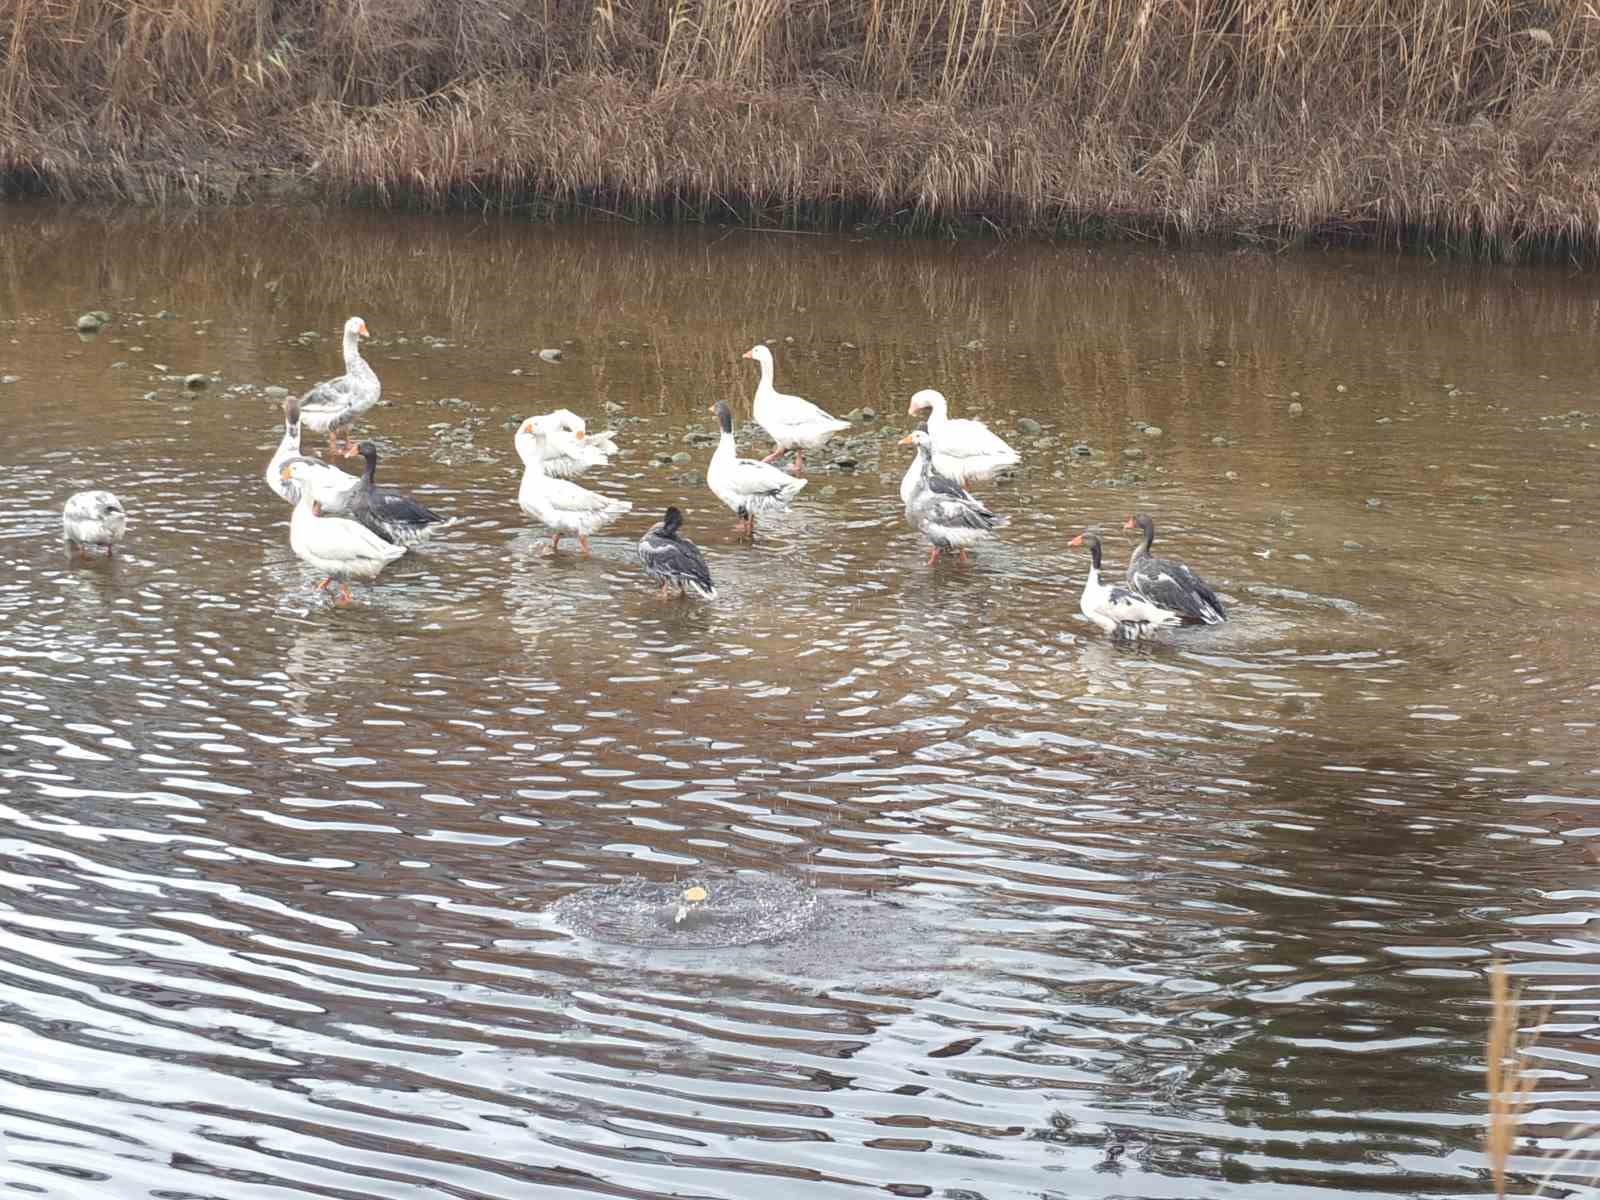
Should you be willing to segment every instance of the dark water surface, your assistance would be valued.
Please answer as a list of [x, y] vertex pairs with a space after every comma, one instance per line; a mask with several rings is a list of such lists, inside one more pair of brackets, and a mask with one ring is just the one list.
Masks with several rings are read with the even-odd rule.
[[[1218, 255], [1072, 247], [903, 244], [713, 231], [659, 232], [252, 211], [176, 220], [7, 207], [0, 242], [0, 448], [0, 1183], [60, 1197], [774, 1196], [1143, 1197], [1481, 1194], [1486, 968], [1501, 956], [1521, 979], [1543, 1076], [1518, 1167], [1541, 1172], [1600, 1115], [1600, 631], [1596, 505], [1600, 500], [1600, 281], [1557, 269], [1509, 271], [1342, 255]], [[260, 479], [282, 425], [267, 385], [299, 388], [335, 372], [339, 323], [364, 315], [388, 403], [370, 416], [388, 478], [460, 522], [335, 612], [287, 548], [287, 510]], [[756, 373], [738, 354], [759, 338], [776, 343], [779, 383], [841, 413], [872, 405], [881, 418], [819, 460], [801, 504], [747, 549], [699, 478], [711, 451], [683, 440], [717, 398], [747, 415]], [[979, 489], [1013, 523], [970, 567], [928, 566], [897, 500], [908, 395], [935, 385], [1025, 450], [1019, 479]], [[622, 431], [623, 456], [592, 483], [637, 505], [586, 560], [542, 560], [516, 498], [515, 421], [560, 405]], [[1233, 602], [1228, 625], [1115, 647], [1076, 617], [1085, 558], [1066, 541], [1099, 524], [1119, 573], [1135, 507]], [[682, 504], [722, 591], [714, 604], [658, 603], [632, 559], [633, 543], [669, 501]], [[73, 565], [57, 540], [64, 497], [91, 483], [120, 493], [131, 516], [122, 559]], [[660, 900], [694, 884], [710, 897], [680, 921]], [[84, 341], [72, 322], [91, 308], [115, 320]]]

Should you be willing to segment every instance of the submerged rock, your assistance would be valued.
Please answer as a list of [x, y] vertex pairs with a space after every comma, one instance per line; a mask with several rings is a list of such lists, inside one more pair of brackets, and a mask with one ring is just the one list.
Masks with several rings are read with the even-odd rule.
[[197, 390], [206, 387], [210, 381], [206, 375], [198, 373], [190, 373], [184, 377], [183, 383], [186, 388]]
[[92, 333], [97, 332], [111, 320], [109, 313], [97, 310], [81, 314], [77, 320], [76, 327], [79, 332]]
[[563, 360], [563, 353], [560, 349], [548, 348], [538, 350], [537, 354], [540, 359], [548, 363], [557, 363]]
[[1021, 434], [1028, 435], [1033, 435], [1041, 432], [1042, 426], [1037, 420], [1029, 417], [1019, 417], [1016, 422], [1016, 427]]

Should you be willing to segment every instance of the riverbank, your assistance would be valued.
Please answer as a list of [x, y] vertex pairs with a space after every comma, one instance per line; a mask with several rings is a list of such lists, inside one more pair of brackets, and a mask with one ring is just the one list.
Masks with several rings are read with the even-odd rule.
[[535, 214], [753, 223], [795, 228], [989, 229], [1007, 233], [1243, 242], [1382, 241], [1501, 257], [1600, 256], [1600, 36], [1582, 16], [1524, 4], [1470, 2], [1429, 11], [1351, 0], [1284, 4], [1249, 15], [1220, 0], [1174, 5], [1103, 3], [1045, 11], [1009, 1], [900, 0], [852, 5], [605, 3], [583, 13], [503, 10], [489, 0], [459, 0], [409, 11], [265, 14], [236, 0], [174, 0], [160, 18], [139, 22], [111, 6], [85, 2], [45, 8], [21, 0], [4, 53], [0, 170], [10, 190], [157, 204], [228, 203], [287, 197], [410, 208], [520, 208]]

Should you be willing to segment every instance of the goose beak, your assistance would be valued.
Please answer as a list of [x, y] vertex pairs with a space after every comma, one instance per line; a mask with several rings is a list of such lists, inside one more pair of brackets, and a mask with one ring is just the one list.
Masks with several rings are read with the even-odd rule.
[[585, 431], [580, 430], [575, 432], [574, 437], [579, 442], [583, 442], [586, 437]]
[[1136, 524], [1134, 519], [1131, 517], [1125, 521], [1123, 528], [1126, 530], [1130, 530], [1135, 528]]
[[915, 440], [912, 435], [908, 434], [900, 440], [897, 444], [901, 446], [910, 446], [915, 444]]
[[907, 411], [908, 415], [915, 416], [919, 410], [914, 402], [909, 405]]
[[533, 419], [529, 417], [522, 425], [519, 430], [519, 434], [524, 434], [533, 435], [535, 431]]
[[288, 465], [284, 465], [280, 470], [280, 479], [285, 482], [291, 481], [292, 476], [292, 468]]
[[1076, 547], [1084, 544], [1084, 539], [1082, 533], [1072, 539], [1068, 544], [1069, 547]]
[[741, 356], [742, 359], [753, 359], [754, 357], [753, 351], [747, 349]]
[[708, 414], [715, 416], [717, 415], [716, 407], [713, 403], [713, 405], [709, 406], [707, 410]]
[[363, 321], [359, 326], [357, 332], [359, 337], [364, 338], [371, 337], [366, 323]]

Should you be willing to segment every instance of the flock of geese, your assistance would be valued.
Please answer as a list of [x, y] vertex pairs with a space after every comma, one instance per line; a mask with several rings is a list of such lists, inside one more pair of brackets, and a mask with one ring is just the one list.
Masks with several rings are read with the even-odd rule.
[[[289, 543], [295, 555], [322, 574], [319, 591], [338, 583], [335, 604], [350, 603], [350, 579], [368, 580], [450, 523], [414, 498], [376, 483], [378, 452], [372, 441], [352, 442], [350, 428], [381, 399], [381, 382], [359, 349], [369, 332], [364, 319], [351, 316], [343, 328], [344, 373], [284, 402], [284, 435], [264, 474], [269, 488], [293, 506]], [[929, 565], [948, 550], [966, 561], [969, 551], [1007, 523], [966, 489], [1020, 462], [1019, 454], [978, 420], [950, 418], [943, 394], [927, 388], [912, 396], [908, 412], [927, 421], [900, 442], [916, 451], [899, 487], [907, 519], [930, 543]], [[850, 425], [800, 397], [776, 391], [772, 350], [760, 343], [745, 353], [761, 370], [753, 404], [753, 417], [777, 446], [764, 460], [739, 457], [728, 404], [711, 405], [721, 435], [706, 472], [707, 487], [739, 518], [738, 531], [753, 540], [757, 518], [787, 509], [805, 487], [804, 458]], [[522, 421], [513, 441], [525, 468], [518, 494], [519, 506], [553, 534], [539, 553], [553, 556], [564, 537], [575, 537], [584, 556], [590, 554], [589, 537], [631, 511], [632, 505], [572, 482], [590, 470], [604, 467], [618, 451], [613, 431], [590, 434], [582, 417], [563, 409]], [[1225, 611], [1212, 589], [1184, 564], [1153, 556], [1154, 523], [1141, 512], [1125, 525], [1143, 534], [1128, 563], [1125, 587], [1103, 582], [1101, 540], [1087, 530], [1068, 544], [1087, 547], [1092, 564], [1079, 602], [1083, 615], [1112, 637], [1139, 638], [1167, 625], [1223, 622]], [[675, 505], [638, 541], [638, 561], [662, 594], [716, 598], [711, 573], [698, 547], [682, 534], [683, 513]], [[62, 528], [72, 554], [99, 550], [110, 556], [126, 532], [126, 512], [112, 492], [78, 492], [65, 503]], [[301, 452], [302, 428], [326, 435], [328, 458], [362, 456], [366, 466], [359, 476]], [[794, 463], [786, 470], [774, 464], [792, 451]]]

